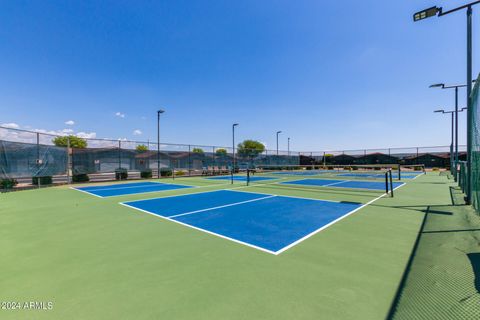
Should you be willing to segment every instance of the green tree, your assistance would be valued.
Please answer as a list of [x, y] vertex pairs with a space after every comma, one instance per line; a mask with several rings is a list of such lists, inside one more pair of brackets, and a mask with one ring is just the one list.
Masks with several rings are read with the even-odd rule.
[[68, 140], [70, 140], [70, 147], [73, 148], [82, 148], [82, 149], [87, 147], [87, 141], [84, 139], [73, 135], [69, 135], [67, 136], [61, 136], [55, 137], [52, 141], [55, 145], [56, 146], [63, 147], [67, 147], [68, 145]]
[[192, 153], [201, 154], [203, 155], [204, 153], [203, 149], [199, 148], [193, 148], [192, 151]]
[[215, 151], [216, 155], [216, 156], [223, 157], [227, 155], [227, 150], [223, 148], [220, 148]]
[[237, 152], [239, 156], [243, 157], [254, 158], [260, 154], [265, 151], [265, 147], [261, 142], [253, 140], [244, 140], [244, 141], [238, 144], [237, 147]]
[[141, 144], [136, 146], [136, 151], [143, 152], [145, 152], [149, 150], [147, 145]]

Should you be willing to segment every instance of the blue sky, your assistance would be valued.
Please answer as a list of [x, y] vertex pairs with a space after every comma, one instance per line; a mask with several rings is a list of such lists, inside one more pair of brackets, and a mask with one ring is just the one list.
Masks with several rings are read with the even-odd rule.
[[[160, 107], [167, 110], [162, 119], [162, 137], [166, 142], [229, 146], [231, 142], [231, 124], [238, 121], [237, 140], [252, 138], [266, 143], [269, 148], [275, 148], [275, 132], [282, 129], [280, 148], [285, 150], [287, 137], [291, 137], [291, 148], [298, 151], [441, 145], [449, 145], [449, 117], [431, 112], [439, 107], [453, 108], [453, 92], [427, 88], [435, 82], [464, 83], [466, 76], [466, 53], [465, 12], [413, 23], [412, 13], [436, 4], [450, 9], [466, 1], [213, 1], [0, 1], [0, 124], [15, 124], [22, 128], [81, 133], [88, 136], [145, 140], [156, 137], [156, 110]], [[480, 20], [480, 5], [474, 9], [474, 50], [478, 53], [477, 32]], [[465, 113], [460, 118], [461, 129], [460, 142], [465, 142]], [[474, 76], [479, 71], [474, 60]], [[464, 92], [459, 102], [465, 106]]]

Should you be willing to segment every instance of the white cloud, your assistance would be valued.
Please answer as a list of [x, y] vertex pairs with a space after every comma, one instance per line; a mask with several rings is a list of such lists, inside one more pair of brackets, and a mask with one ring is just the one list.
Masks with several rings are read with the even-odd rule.
[[133, 135], [142, 135], [142, 131], [138, 129], [137, 129], [133, 131]]
[[18, 124], [14, 123], [5, 123], [3, 124], [0, 125], [7, 128], [19, 129], [21, 127]]
[[90, 133], [84, 132], [79, 132], [75, 135], [81, 138], [92, 139], [96, 138], [96, 133], [94, 132], [88, 132]]
[[115, 115], [116, 116], [121, 118], [125, 118], [125, 114], [124, 114], [120, 112], [116, 112]]
[[65, 134], [72, 134], [74, 131], [75, 130], [69, 129], [63, 129], [61, 132]]
[[72, 126], [76, 123], [72, 120], [69, 120], [64, 123], [67, 125], [68, 125]]

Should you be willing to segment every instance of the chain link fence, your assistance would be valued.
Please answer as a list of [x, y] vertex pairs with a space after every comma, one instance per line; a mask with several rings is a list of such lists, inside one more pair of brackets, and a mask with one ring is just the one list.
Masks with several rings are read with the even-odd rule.
[[[119, 170], [124, 170], [129, 178], [141, 178], [143, 172], [151, 173], [144, 177], [177, 175], [192, 176], [213, 173], [226, 173], [232, 171], [234, 159], [232, 147], [185, 144], [158, 143], [149, 141], [110, 140], [106, 139], [83, 139], [87, 146], [80, 148], [71, 147], [69, 138], [60, 147], [53, 141], [60, 136], [47, 133], [0, 127], [0, 179], [16, 179], [23, 183], [31, 183], [34, 177], [52, 177], [53, 182], [69, 182], [76, 177], [85, 176], [91, 181], [116, 179], [115, 173]], [[434, 147], [421, 147], [303, 152], [267, 150], [261, 153], [245, 150], [241, 152], [235, 151], [235, 169], [240, 170], [258, 166], [333, 165], [344, 165], [401, 164], [408, 165], [423, 164], [427, 167], [438, 167], [445, 168], [450, 166], [450, 146], [436, 146]], [[459, 146], [459, 160], [466, 160], [466, 146]]]

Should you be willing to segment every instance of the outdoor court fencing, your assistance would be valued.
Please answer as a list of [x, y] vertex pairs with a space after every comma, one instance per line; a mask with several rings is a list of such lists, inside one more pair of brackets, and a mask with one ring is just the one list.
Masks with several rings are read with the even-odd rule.
[[[144, 172], [153, 171], [154, 177], [158, 172], [159, 167], [162, 174], [169, 175], [174, 171], [178, 175], [197, 175], [207, 172], [224, 172], [233, 167], [233, 151], [231, 147], [193, 145], [161, 143], [159, 153], [157, 143], [148, 141], [137, 141], [94, 139], [83, 139], [86, 143], [85, 148], [71, 148], [69, 139], [65, 139], [63, 146], [56, 146], [54, 140], [60, 136], [47, 133], [0, 127], [0, 178], [29, 179], [36, 177], [52, 176], [58, 179], [62, 177], [68, 181], [71, 176], [86, 175], [97, 175], [113, 173], [120, 168], [129, 172]], [[235, 167], [239, 169], [268, 164], [283, 165], [299, 164], [299, 154], [295, 152], [279, 151], [266, 150], [260, 153], [250, 150], [240, 152], [236, 148], [235, 161]]]
[[[480, 213], [480, 113], [480, 106], [479, 108], [480, 100], [480, 75], [479, 75], [472, 91], [470, 98], [470, 106], [473, 110], [468, 110], [471, 112], [470, 125], [471, 130], [467, 133], [470, 137], [471, 143], [471, 147], [469, 151], [469, 155], [471, 162], [471, 172], [470, 181], [465, 181], [466, 186], [463, 186], [467, 193], [471, 191], [470, 197], [471, 203], [476, 210]], [[468, 168], [464, 168], [464, 170], [468, 180]], [[470, 188], [467, 187], [470, 182]]]
[[[0, 127], [0, 179], [16, 179], [27, 184], [34, 177], [53, 177], [54, 182], [68, 182], [75, 176], [88, 175], [91, 180], [107, 180], [115, 179], [115, 171], [119, 169], [125, 170], [130, 178], [140, 178], [142, 172], [151, 171], [150, 175], [157, 176], [159, 167], [162, 175], [169, 175], [173, 172], [179, 176], [184, 175], [219, 174], [228, 173], [233, 166], [233, 151], [231, 147], [160, 143], [160, 153], [157, 143], [150, 141], [134, 141], [85, 138], [86, 146], [79, 148], [71, 148], [69, 138], [60, 146], [55, 145], [54, 140], [61, 136], [49, 133]], [[236, 148], [235, 167], [241, 170], [261, 166], [286, 166], [311, 164], [339, 165], [377, 164], [381, 163], [402, 164], [424, 164], [428, 167], [449, 167], [449, 147], [422, 147], [311, 152], [278, 151], [274, 150], [267, 150], [259, 154], [247, 150], [241, 154]], [[465, 155], [461, 146], [461, 158]]]

